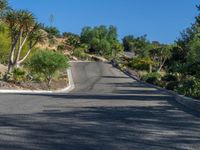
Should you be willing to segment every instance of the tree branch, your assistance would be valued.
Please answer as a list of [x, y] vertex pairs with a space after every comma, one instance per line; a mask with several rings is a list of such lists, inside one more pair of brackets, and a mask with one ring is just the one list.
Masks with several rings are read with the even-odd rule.
[[19, 46], [16, 58], [15, 62], [17, 65], [20, 58], [21, 51], [28, 38], [28, 32], [25, 36], [25, 38], [24, 38], [22, 43], [21, 41], [21, 44]]
[[29, 55], [33, 48], [38, 42], [39, 39], [37, 39], [32, 45], [32, 41], [30, 41], [30, 44], [29, 49], [27, 53], [24, 57], [24, 58], [19, 61], [18, 60], [18, 64], [20, 64], [24, 62]]

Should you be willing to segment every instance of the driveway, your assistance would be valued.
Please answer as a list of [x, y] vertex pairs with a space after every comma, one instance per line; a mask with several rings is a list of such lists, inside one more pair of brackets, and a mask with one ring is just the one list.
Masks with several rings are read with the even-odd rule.
[[145, 150], [196, 150], [200, 149], [200, 119], [198, 114], [182, 106], [175, 101], [174, 97], [160, 90], [150, 87], [138, 82], [127, 76], [109, 64], [103, 63], [80, 62], [78, 63], [72, 63], [72, 73], [76, 88], [70, 94], [51, 94], [47, 95], [43, 94], [39, 95], [23, 94], [0, 94], [0, 149], [5, 150], [97, 150], [133, 150], [138, 149]]

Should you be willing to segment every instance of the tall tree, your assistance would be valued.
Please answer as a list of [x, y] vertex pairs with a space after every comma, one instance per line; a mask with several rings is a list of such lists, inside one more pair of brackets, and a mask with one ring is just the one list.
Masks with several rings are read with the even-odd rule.
[[2, 23], [2, 20], [6, 9], [7, 10], [8, 9], [8, 5], [7, 0], [0, 0], [0, 23]]
[[158, 46], [154, 48], [151, 50], [150, 51], [150, 55], [153, 61], [156, 62], [157, 62], [157, 72], [160, 72], [164, 66], [166, 62], [171, 56], [172, 53], [171, 52], [173, 46], [171, 45], [161, 45], [163, 46]]
[[[28, 11], [20, 10], [17, 11], [13, 10], [8, 12], [7, 13], [5, 17], [5, 23], [8, 25], [11, 39], [11, 47], [9, 59], [8, 71], [5, 77], [6, 80], [8, 76], [7, 75], [12, 71], [14, 67], [17, 67], [24, 62], [29, 55], [35, 45], [43, 39], [41, 29], [40, 31], [40, 26], [36, 21], [32, 13]], [[29, 45], [25, 55], [23, 57], [22, 54], [22, 50], [27, 42]]]
[[7, 8], [8, 6], [7, 0], [0, 0], [0, 11], [1, 11]]
[[139, 37], [135, 37], [132, 35], [127, 35], [129, 36], [125, 36], [123, 39], [123, 44], [126, 52], [127, 51], [133, 52], [137, 55], [140, 55], [142, 52], [143, 54], [143, 52], [150, 43], [149, 42], [146, 37], [146, 35], [141, 36]]
[[60, 35], [60, 31], [55, 27], [51, 27], [53, 26], [49, 27], [48, 26], [46, 27], [42, 26], [44, 27], [42, 27], [49, 35], [48, 34], [49, 38], [53, 38], [55, 35], [55, 37], [59, 37]]
[[95, 52], [96, 54], [106, 56], [110, 58], [110, 57], [114, 57], [121, 52], [123, 48], [122, 47], [121, 43], [118, 40], [117, 28], [113, 26], [109, 26], [109, 27], [102, 25], [101, 26], [95, 27], [94, 28], [88, 27], [84, 27], [81, 33], [81, 38], [80, 36], [81, 42], [82, 43], [87, 44], [92, 52]]

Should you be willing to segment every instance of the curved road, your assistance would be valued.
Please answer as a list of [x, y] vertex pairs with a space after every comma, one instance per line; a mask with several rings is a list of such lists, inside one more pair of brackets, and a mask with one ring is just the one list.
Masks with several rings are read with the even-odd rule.
[[145, 150], [196, 150], [200, 149], [200, 118], [193, 112], [175, 102], [174, 98], [166, 93], [157, 89], [149, 87], [130, 78], [118, 70], [109, 65], [111, 64], [82, 62], [82, 63], [72, 63], [72, 72], [76, 88], [70, 94], [51, 94], [47, 95], [43, 94], [39, 95], [23, 94], [0, 94], [0, 149], [5, 150], [97, 150], [134, 150], [138, 149]]

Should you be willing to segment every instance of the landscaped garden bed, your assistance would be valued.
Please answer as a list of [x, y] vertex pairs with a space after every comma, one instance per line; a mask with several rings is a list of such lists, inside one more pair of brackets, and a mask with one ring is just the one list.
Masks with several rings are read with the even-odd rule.
[[63, 71], [61, 74], [63, 75], [60, 75], [51, 81], [50, 89], [47, 85], [46, 82], [37, 80], [29, 80], [17, 82], [13, 80], [10, 80], [6, 82], [1, 79], [0, 80], [0, 90], [60, 90], [66, 88], [68, 85], [68, 76], [66, 71]]

